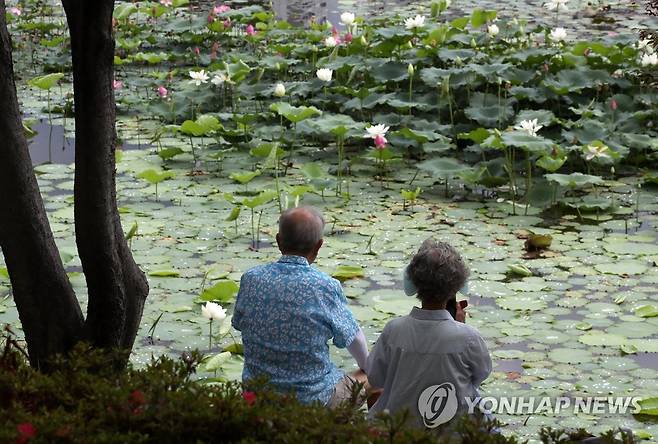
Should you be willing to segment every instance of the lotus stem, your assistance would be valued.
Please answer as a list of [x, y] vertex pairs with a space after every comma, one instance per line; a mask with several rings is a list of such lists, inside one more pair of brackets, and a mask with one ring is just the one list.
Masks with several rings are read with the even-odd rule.
[[210, 352], [212, 348], [212, 324], [213, 320], [212, 317], [209, 321], [209, 340], [208, 351]]
[[259, 215], [257, 227], [256, 236], [256, 248], [257, 252], [259, 250], [260, 234], [261, 219], [262, 219], [263, 210], [260, 210]]
[[255, 248], [255, 231], [254, 216], [255, 216], [253, 207], [252, 209], [251, 207], [251, 228], [252, 244], [252, 248]]
[[530, 159], [530, 153], [526, 152], [527, 171], [526, 192], [526, 202], [524, 215], [526, 215], [527, 217], [529, 204], [530, 194], [532, 183], [532, 165]]
[[413, 96], [413, 75], [410, 75], [409, 78], [409, 108], [408, 112], [410, 117], [412, 113], [412, 108], [411, 104]]

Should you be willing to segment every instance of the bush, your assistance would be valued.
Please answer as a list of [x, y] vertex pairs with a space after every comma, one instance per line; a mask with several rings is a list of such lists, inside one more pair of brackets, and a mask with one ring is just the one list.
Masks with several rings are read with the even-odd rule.
[[[467, 419], [461, 421], [450, 439], [404, 426], [404, 416], [385, 416], [370, 424], [361, 412], [347, 406], [331, 411], [320, 405], [300, 405], [293, 397], [277, 395], [264, 387], [254, 392], [244, 392], [238, 383], [209, 384], [192, 378], [201, 357], [198, 353], [187, 354], [178, 360], [162, 357], [155, 359], [146, 368], [115, 371], [117, 357], [80, 345], [64, 360], [54, 360], [47, 374], [30, 368], [15, 341], [7, 338], [0, 359], [0, 443], [201, 443], [224, 442], [286, 442], [426, 443], [451, 441], [472, 443], [515, 444], [517, 440], [491, 432], [491, 425], [484, 426]], [[570, 435], [552, 431], [543, 436], [545, 442], [568, 442]]]

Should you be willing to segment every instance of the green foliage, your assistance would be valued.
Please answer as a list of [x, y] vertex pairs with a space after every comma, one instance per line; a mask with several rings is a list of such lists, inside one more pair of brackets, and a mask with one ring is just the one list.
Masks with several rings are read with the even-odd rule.
[[[4, 338], [4, 350], [0, 358], [0, 442], [21, 442], [22, 432], [28, 429], [34, 434], [28, 442], [81, 444], [120, 443], [247, 442], [284, 442], [431, 443], [445, 442], [446, 438], [406, 426], [404, 413], [392, 416], [383, 415], [373, 422], [367, 421], [364, 413], [346, 404], [333, 411], [319, 404], [301, 405], [291, 396], [276, 394], [260, 381], [245, 389], [237, 382], [215, 382], [194, 379], [195, 370], [201, 366], [207, 371], [219, 370], [232, 352], [222, 352], [205, 360], [198, 352], [186, 353], [177, 361], [164, 356], [139, 369], [130, 366], [125, 370], [117, 370], [116, 362], [125, 358], [124, 354], [98, 351], [81, 344], [76, 347], [66, 359], [56, 359], [50, 364], [48, 374], [29, 368], [12, 337]], [[464, 442], [484, 444], [517, 444], [517, 439], [490, 431], [494, 425], [465, 417], [456, 422], [451, 442]], [[545, 429], [542, 433], [543, 442], [564, 442], [572, 436], [589, 437], [584, 431], [570, 433]], [[655, 399], [648, 399], [643, 406], [643, 413], [652, 414], [655, 409]], [[564, 440], [551, 440], [560, 435]]]
[[231, 302], [235, 297], [239, 289], [239, 285], [235, 282], [231, 280], [220, 280], [213, 286], [205, 289], [198, 298], [198, 302], [223, 302], [221, 303]]
[[28, 80], [28, 84], [43, 90], [50, 90], [58, 81], [64, 77], [64, 73], [54, 73], [32, 78], [34, 79]]

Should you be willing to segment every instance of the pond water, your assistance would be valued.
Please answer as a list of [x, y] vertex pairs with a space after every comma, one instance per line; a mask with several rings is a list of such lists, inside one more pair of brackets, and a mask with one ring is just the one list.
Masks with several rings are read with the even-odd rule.
[[[125, 145], [117, 163], [117, 190], [125, 232], [137, 226], [137, 234], [129, 242], [136, 260], [147, 274], [151, 289], [132, 359], [136, 366], [162, 354], [175, 356], [192, 349], [208, 350], [208, 322], [200, 316], [200, 298], [206, 289], [238, 281], [245, 270], [279, 257], [273, 242], [279, 210], [275, 200], [258, 207], [252, 215], [245, 206], [235, 220], [229, 220], [237, 207], [230, 199], [243, 199], [258, 191], [272, 189], [278, 176], [287, 204], [293, 205], [297, 194], [301, 203], [319, 206], [328, 220], [325, 243], [316, 266], [332, 275], [345, 266], [356, 266], [364, 275], [343, 281], [352, 309], [372, 344], [388, 320], [407, 313], [416, 302], [401, 293], [401, 271], [421, 241], [431, 235], [458, 247], [471, 267], [468, 322], [480, 329], [491, 351], [496, 369], [481, 391], [487, 396], [543, 394], [550, 396], [658, 396], [658, 316], [644, 316], [644, 308], [658, 306], [658, 190], [647, 186], [640, 188], [634, 170], [620, 168], [618, 176], [608, 178], [591, 193], [616, 205], [610, 211], [574, 213], [545, 211], [544, 205], [513, 205], [504, 189], [489, 190], [487, 196], [458, 180], [447, 181], [416, 169], [415, 160], [406, 158], [393, 165], [385, 178], [377, 178], [377, 166], [363, 155], [362, 127], [355, 134], [347, 152], [354, 160], [341, 185], [350, 195], [335, 193], [337, 165], [334, 141], [327, 142], [302, 123], [295, 130], [294, 156], [284, 175], [264, 166], [266, 162], [239, 140], [249, 130], [270, 141], [283, 131], [278, 120], [253, 118], [263, 107], [260, 84], [243, 86], [256, 91], [240, 110], [220, 109], [215, 113], [227, 130], [216, 137], [188, 137], [168, 130], [158, 117], [171, 112], [176, 101], [157, 103], [152, 96], [171, 68], [137, 63], [116, 68], [126, 86], [118, 92], [118, 133]], [[25, 112], [41, 118], [29, 146], [54, 235], [65, 260], [70, 279], [85, 309], [85, 284], [75, 246], [72, 203], [73, 173], [72, 121], [54, 117], [52, 129], [43, 115], [45, 97], [19, 80], [19, 91]], [[500, 415], [505, 431], [534, 441], [541, 426], [584, 427], [595, 433], [620, 425], [658, 435], [658, 426], [627, 415], [578, 415], [562, 414]], [[303, 24], [313, 15], [337, 23], [341, 11], [350, 11], [376, 16], [392, 13], [405, 2], [358, 1], [312, 2], [274, 1], [273, 8], [280, 17]], [[604, 15], [616, 23], [597, 22], [592, 12], [606, 6], [598, 3], [590, 8], [574, 0], [564, 25], [585, 34], [607, 35], [610, 30], [629, 32], [645, 20], [631, 3], [614, 2]], [[168, 85], [171, 95], [188, 87], [187, 65], [210, 63], [210, 59], [190, 59], [193, 50], [167, 33], [157, 37], [168, 43], [187, 70]], [[544, 24], [552, 22], [539, 1], [503, 3], [501, 15], [527, 17]], [[20, 325], [8, 280], [0, 278], [0, 324], [9, 322], [20, 335]], [[216, 369], [201, 367], [200, 376], [239, 379], [243, 360], [237, 352]], [[534, 258], [526, 255], [525, 242], [530, 233], [552, 235], [552, 246]], [[214, 355], [238, 341], [240, 333], [230, 330], [227, 320], [209, 352]], [[137, 176], [150, 169], [173, 173], [156, 187]], [[254, 65], [262, 60], [269, 68], [282, 61], [276, 53], [250, 60], [251, 47], [240, 55]], [[335, 360], [345, 370], [355, 369], [346, 351], [331, 349]], [[414, 205], [402, 201], [401, 191], [418, 187], [423, 190]], [[247, 185], [231, 178], [231, 173], [253, 172], [260, 171]], [[29, 57], [17, 50], [17, 72], [27, 72]], [[193, 90], [192, 100], [217, 97], [218, 91]], [[470, 12], [474, 3], [455, 4], [451, 17]], [[283, 74], [289, 88], [310, 83], [292, 79], [294, 68]], [[188, 19], [179, 15], [166, 19], [188, 30]], [[532, 275], [515, 275], [509, 269], [521, 263]], [[66, 79], [54, 102], [70, 93], [70, 84]], [[261, 247], [254, 250], [251, 237], [258, 232]], [[60, 59], [44, 51], [44, 64]], [[416, 2], [413, 7], [426, 12], [428, 2]], [[304, 167], [314, 164], [319, 172], [313, 177]], [[444, 130], [436, 121], [422, 120], [423, 124]], [[500, 9], [501, 5], [484, 2], [477, 6]], [[408, 112], [398, 105], [394, 119]], [[170, 158], [164, 153], [177, 149], [182, 152]], [[368, 111], [370, 119], [388, 117]], [[233, 310], [230, 294], [223, 305]], [[191, 147], [202, 153], [194, 160]], [[314, 193], [303, 187], [318, 187]]]
[[[567, 2], [570, 11], [564, 12], [559, 25], [582, 36], [591, 36], [609, 33], [621, 33], [636, 30], [641, 27], [647, 29], [657, 29], [658, 19], [647, 15], [641, 3], [633, 0], [592, 1], [580, 0], [572, 0]], [[272, 5], [277, 17], [299, 25], [306, 25], [313, 20], [321, 22], [327, 20], [341, 28], [340, 15], [344, 12], [353, 12], [360, 16], [371, 17], [416, 11], [420, 13], [428, 13], [432, 1], [392, 0], [273, 0]], [[469, 0], [453, 1], [451, 6], [445, 14], [449, 18], [456, 18], [477, 8], [496, 10], [501, 17], [513, 17], [533, 23], [545, 24], [549, 26], [555, 26], [555, 19], [545, 8], [546, 1], [538, 0], [526, 0], [502, 2], [490, 0], [479, 1]]]

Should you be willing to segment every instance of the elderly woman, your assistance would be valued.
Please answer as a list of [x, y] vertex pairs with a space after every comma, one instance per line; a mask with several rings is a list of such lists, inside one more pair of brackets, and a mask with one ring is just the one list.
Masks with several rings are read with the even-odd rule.
[[492, 369], [490, 355], [483, 339], [476, 329], [464, 323], [464, 310], [458, 305], [454, 319], [446, 307], [456, 299], [456, 293], [465, 285], [469, 272], [467, 267], [457, 251], [447, 243], [436, 241], [430, 238], [423, 243], [405, 271], [405, 292], [418, 295], [422, 308], [414, 307], [409, 315], [390, 321], [385, 327], [369, 356], [367, 364], [367, 375], [371, 387], [383, 389], [383, 393], [370, 411], [371, 416], [384, 410], [395, 412], [408, 409], [410, 422], [432, 429], [447, 423], [459, 414], [467, 412], [470, 400], [478, 396], [478, 387], [489, 375]]

